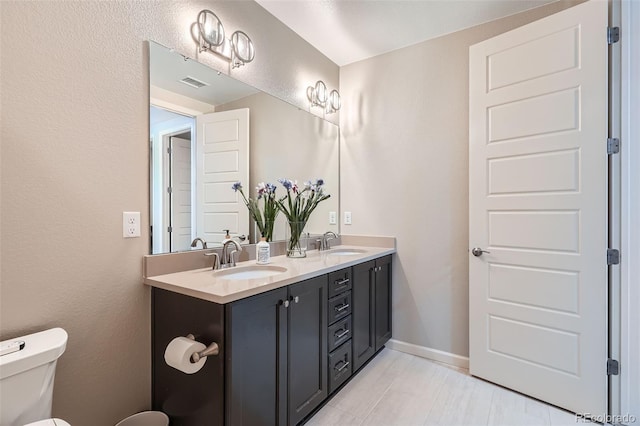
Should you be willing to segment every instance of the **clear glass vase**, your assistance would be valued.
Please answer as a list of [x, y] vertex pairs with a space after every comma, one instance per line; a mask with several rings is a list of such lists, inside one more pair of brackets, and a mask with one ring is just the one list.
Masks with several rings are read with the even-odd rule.
[[287, 257], [298, 258], [302, 258], [306, 257], [307, 245], [307, 238], [304, 232], [304, 227], [306, 226], [306, 222], [293, 222], [289, 221], [286, 230], [286, 253]]

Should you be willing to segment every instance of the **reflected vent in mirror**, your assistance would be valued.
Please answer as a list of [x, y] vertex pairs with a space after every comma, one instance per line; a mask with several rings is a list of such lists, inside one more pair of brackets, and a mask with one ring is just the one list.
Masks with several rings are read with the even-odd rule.
[[188, 76], [184, 78], [178, 81], [180, 81], [180, 82], [190, 86], [198, 89], [205, 86], [208, 86], [209, 84], [196, 79]]

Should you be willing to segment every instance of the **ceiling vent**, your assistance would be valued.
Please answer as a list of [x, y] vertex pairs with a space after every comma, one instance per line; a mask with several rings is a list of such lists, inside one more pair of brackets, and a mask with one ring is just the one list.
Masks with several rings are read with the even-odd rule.
[[205, 86], [208, 86], [209, 84], [188, 76], [178, 81], [195, 88], [198, 89]]

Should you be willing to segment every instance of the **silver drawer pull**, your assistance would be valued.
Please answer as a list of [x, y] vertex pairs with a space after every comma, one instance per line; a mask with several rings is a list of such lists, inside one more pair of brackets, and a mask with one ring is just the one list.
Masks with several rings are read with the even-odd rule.
[[347, 335], [350, 331], [348, 328], [341, 333], [340, 334], [334, 333], [334, 336], [337, 338], [335, 339], [339, 339]]
[[334, 285], [339, 286], [341, 286], [349, 283], [350, 279], [349, 278], [345, 278], [345, 279], [334, 281]]
[[336, 308], [334, 309], [338, 312], [344, 311], [345, 309], [349, 308], [350, 304], [347, 303], [339, 306], [334, 307]]
[[343, 371], [344, 369], [348, 367], [350, 363], [347, 361], [341, 361], [343, 364], [339, 367], [337, 367], [338, 363], [334, 369], [339, 372]]

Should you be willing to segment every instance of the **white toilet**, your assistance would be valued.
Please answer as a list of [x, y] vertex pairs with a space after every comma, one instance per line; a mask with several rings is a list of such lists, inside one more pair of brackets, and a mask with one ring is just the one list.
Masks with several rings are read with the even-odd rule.
[[61, 328], [55, 328], [45, 331], [0, 342], [0, 426], [70, 426], [66, 421], [51, 418], [54, 379], [57, 360], [64, 352], [68, 337], [66, 331]]

